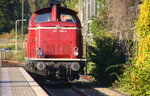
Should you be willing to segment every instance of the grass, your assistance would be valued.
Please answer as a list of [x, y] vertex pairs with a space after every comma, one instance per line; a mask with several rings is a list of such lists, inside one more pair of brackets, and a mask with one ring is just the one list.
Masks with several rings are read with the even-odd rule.
[[[0, 50], [3, 48], [8, 48], [12, 49], [10, 51], [2, 52], [3, 59], [5, 57], [8, 59], [20, 61], [24, 61], [24, 52], [22, 44], [23, 44], [22, 41], [22, 35], [18, 35], [18, 49], [19, 51], [16, 55], [13, 50], [15, 50], [15, 45], [16, 41], [15, 34], [16, 36], [15, 31], [13, 28], [10, 33], [4, 33], [0, 35], [0, 40], [1, 38], [0, 45]], [[26, 37], [25, 34], [24, 37]]]

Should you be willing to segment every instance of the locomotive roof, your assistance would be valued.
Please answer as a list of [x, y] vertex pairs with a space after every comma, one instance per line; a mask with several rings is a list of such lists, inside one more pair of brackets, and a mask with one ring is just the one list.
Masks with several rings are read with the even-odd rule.
[[[40, 9], [35, 11], [34, 13], [38, 14], [50, 11], [52, 8], [52, 6], [43, 8]], [[68, 11], [75, 14], [79, 13], [75, 11], [64, 7], [60, 7], [60, 11], [61, 10], [64, 12]]]

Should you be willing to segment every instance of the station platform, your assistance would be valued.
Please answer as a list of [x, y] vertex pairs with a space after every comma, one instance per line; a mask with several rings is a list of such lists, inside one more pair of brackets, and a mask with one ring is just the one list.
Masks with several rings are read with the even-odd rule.
[[0, 67], [0, 96], [48, 96], [48, 95], [36, 82], [22, 67]]

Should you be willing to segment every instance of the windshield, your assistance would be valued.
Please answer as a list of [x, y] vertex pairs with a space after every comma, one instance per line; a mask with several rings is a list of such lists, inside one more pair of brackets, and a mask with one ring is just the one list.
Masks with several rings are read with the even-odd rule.
[[35, 20], [36, 24], [37, 23], [47, 22], [51, 20], [51, 13], [46, 13], [42, 14], [38, 14]]
[[63, 22], [69, 22], [76, 23], [76, 21], [75, 17], [69, 14], [61, 13], [60, 16], [60, 20]]

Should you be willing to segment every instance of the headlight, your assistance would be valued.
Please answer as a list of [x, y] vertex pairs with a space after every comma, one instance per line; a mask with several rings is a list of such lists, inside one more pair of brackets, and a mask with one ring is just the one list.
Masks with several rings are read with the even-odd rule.
[[79, 50], [77, 46], [76, 48], [75, 46], [74, 51], [78, 51]]
[[43, 54], [42, 50], [43, 48], [42, 47], [38, 47], [38, 54], [37, 52], [38, 56], [42, 56]]
[[74, 56], [78, 56], [79, 53], [76, 51], [74, 52]]
[[38, 56], [42, 56], [43, 55], [42, 51], [39, 51], [38, 54]]

